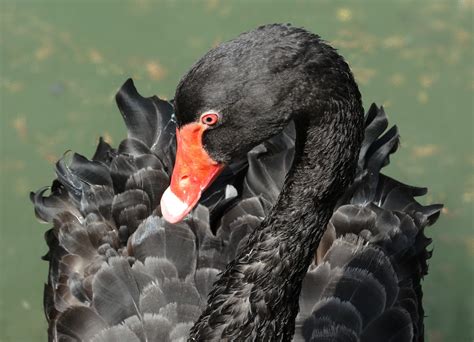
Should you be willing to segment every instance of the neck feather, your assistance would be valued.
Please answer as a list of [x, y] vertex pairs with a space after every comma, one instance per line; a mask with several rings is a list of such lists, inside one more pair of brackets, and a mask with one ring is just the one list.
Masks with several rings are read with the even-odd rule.
[[247, 244], [227, 267], [210, 294], [207, 307], [191, 331], [190, 340], [265, 340], [291, 340], [294, 330], [294, 323], [298, 310], [298, 300], [303, 279], [338, 199], [352, 180], [354, 175], [356, 162], [362, 138], [362, 107], [357, 100], [356, 106], [342, 106], [336, 102], [321, 108], [318, 114], [304, 119], [295, 118], [297, 130], [297, 143], [294, 163], [277, 202], [269, 215], [250, 236]]

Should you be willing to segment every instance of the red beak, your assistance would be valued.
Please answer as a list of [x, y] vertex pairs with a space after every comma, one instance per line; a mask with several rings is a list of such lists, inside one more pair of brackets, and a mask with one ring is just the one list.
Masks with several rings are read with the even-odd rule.
[[197, 123], [192, 123], [184, 126], [176, 132], [177, 142], [177, 151], [176, 158], [170, 185], [164, 193], [161, 199], [161, 210], [164, 218], [171, 223], [176, 223], [180, 221], [190, 212], [200, 199], [202, 193], [212, 182], [224, 168], [224, 164], [214, 161], [205, 150], [202, 144], [202, 137], [203, 133], [207, 127], [203, 124]]

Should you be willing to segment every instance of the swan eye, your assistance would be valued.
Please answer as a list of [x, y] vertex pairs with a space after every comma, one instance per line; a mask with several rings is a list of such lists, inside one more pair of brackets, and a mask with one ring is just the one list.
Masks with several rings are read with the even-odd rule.
[[201, 123], [206, 125], [209, 126], [213, 126], [218, 123], [219, 118], [218, 114], [214, 113], [206, 113], [201, 116]]

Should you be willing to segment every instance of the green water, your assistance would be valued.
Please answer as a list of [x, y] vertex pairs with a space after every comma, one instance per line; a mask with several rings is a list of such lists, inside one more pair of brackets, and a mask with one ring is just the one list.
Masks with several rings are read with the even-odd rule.
[[68, 149], [90, 156], [100, 135], [116, 144], [123, 138], [125, 130], [113, 100], [116, 89], [131, 75], [142, 94], [171, 97], [181, 74], [199, 57], [212, 46], [260, 24], [274, 22], [290, 22], [318, 33], [337, 47], [353, 67], [367, 107], [374, 101], [385, 106], [391, 121], [399, 126], [402, 136], [402, 145], [386, 172], [409, 184], [430, 186], [430, 194], [423, 201], [445, 203], [446, 207], [436, 226], [428, 229], [427, 234], [433, 238], [434, 255], [430, 262], [430, 273], [424, 282], [427, 334], [428, 341], [472, 341], [474, 337], [473, 255], [474, 245], [472, 204], [474, 200], [473, 107], [474, 73], [473, 60], [473, 1], [467, 1], [294, 1], [119, 1], [3, 1], [0, 10], [1, 171], [0, 282], [0, 341], [44, 341], [46, 325], [42, 312], [42, 288], [47, 272], [47, 264], [39, 259], [47, 250], [42, 236], [48, 226], [40, 225], [35, 219], [27, 196], [29, 191], [50, 183], [54, 176], [53, 163]]

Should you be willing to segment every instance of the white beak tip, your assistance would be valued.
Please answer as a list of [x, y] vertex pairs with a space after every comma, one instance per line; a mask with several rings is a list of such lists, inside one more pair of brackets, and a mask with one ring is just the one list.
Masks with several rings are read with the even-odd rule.
[[187, 214], [190, 210], [189, 205], [184, 202], [173, 193], [170, 187], [168, 187], [165, 192], [164, 192], [160, 202], [161, 208], [162, 213], [164, 218], [169, 222], [174, 224], [180, 222]]

